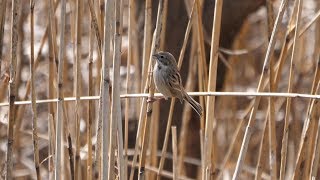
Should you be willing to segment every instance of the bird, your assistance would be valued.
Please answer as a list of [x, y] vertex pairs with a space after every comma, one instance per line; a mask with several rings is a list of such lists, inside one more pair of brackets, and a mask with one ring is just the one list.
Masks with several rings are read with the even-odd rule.
[[202, 114], [202, 108], [200, 104], [187, 94], [183, 87], [180, 74], [178, 69], [176, 60], [172, 54], [168, 52], [164, 52], [160, 51], [160, 52], [153, 54], [152, 56], [156, 61], [153, 71], [153, 77], [156, 88], [163, 95], [166, 101], [169, 97], [175, 97], [179, 99], [182, 104], [183, 100], [187, 101], [195, 111], [201, 118]]

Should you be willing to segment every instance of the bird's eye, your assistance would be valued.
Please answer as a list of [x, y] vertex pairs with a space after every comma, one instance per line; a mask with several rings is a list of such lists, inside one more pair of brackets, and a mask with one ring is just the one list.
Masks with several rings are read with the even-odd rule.
[[160, 58], [164, 58], [165, 57], [161, 55]]

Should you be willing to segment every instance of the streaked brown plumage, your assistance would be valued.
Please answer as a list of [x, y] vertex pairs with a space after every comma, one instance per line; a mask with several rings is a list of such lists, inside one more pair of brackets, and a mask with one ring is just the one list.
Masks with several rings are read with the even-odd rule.
[[185, 91], [182, 85], [180, 74], [177, 65], [176, 61], [174, 57], [171, 53], [167, 52], [160, 52], [155, 54], [154, 53], [153, 57], [156, 61], [156, 63], [154, 67], [153, 75], [155, 84], [158, 91], [163, 94], [166, 100], [170, 97], [174, 97], [178, 98], [182, 103], [182, 100], [186, 100], [197, 113], [200, 117], [202, 114], [202, 109], [201, 105], [188, 95]]

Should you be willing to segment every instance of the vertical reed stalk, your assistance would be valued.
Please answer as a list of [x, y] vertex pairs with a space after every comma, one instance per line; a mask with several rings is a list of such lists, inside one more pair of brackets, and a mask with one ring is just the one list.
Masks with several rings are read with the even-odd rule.
[[[268, 135], [269, 141], [269, 157], [270, 157], [269, 161], [269, 165], [271, 173], [271, 179], [277, 179], [277, 161], [276, 150], [277, 146], [276, 137], [276, 130], [275, 113], [275, 109], [274, 104], [275, 98], [273, 97], [269, 97], [268, 100], [269, 106], [267, 115], [268, 119], [268, 130], [269, 132], [265, 135]], [[274, 14], [273, 5], [271, 0], [267, 0], [266, 2], [267, 10], [268, 31], [268, 39], [270, 40], [274, 23]], [[273, 55], [270, 60], [269, 82], [269, 91], [271, 92], [275, 92], [276, 90], [276, 86], [274, 82], [275, 72], [274, 70], [275, 58]]]
[[0, 21], [0, 75], [2, 74], [1, 71], [2, 73], [1, 69], [3, 56], [2, 52], [3, 46], [4, 32], [4, 28], [6, 13], [6, 8], [7, 0], [2, 0], [0, 3], [0, 18], [1, 16]]
[[[213, 151], [213, 126], [215, 117], [214, 113], [215, 109], [215, 96], [211, 96], [207, 98], [207, 104], [206, 119], [204, 139], [204, 153], [202, 156], [204, 159], [204, 167], [202, 167], [202, 179], [211, 179], [211, 175], [212, 171], [215, 167], [216, 162], [212, 162], [212, 158], [211, 158]], [[208, 87], [208, 91], [216, 91], [217, 66], [218, 58], [218, 52], [220, 36], [221, 21], [222, 9], [223, 0], [216, 0], [215, 5], [213, 23], [212, 31], [211, 46], [210, 57], [209, 74]], [[210, 171], [205, 171], [208, 169]]]
[[32, 134], [33, 140], [34, 156], [34, 160], [37, 178], [39, 180], [41, 180], [40, 169], [39, 162], [39, 158], [38, 139], [37, 122], [37, 118], [36, 99], [35, 86], [34, 84], [35, 80], [34, 73], [35, 75], [34, 56], [34, 8], [35, 4], [34, 0], [30, 0], [30, 30], [31, 28], [30, 35], [30, 42], [31, 50], [30, 55], [31, 53], [30, 60], [30, 67], [31, 83], [31, 87], [32, 115], [33, 125], [32, 129], [33, 133]]
[[[87, 169], [87, 179], [90, 180], [92, 179], [92, 153], [92, 126], [94, 115], [94, 103], [93, 101], [89, 101], [88, 107], [87, 128], [87, 140], [88, 150]], [[91, 28], [90, 26], [89, 37], [89, 53], [88, 72], [88, 94], [89, 96], [93, 96], [94, 94], [93, 87], [94, 89], [93, 74], [93, 57], [94, 43], [93, 45], [94, 37], [94, 29], [92, 24], [93, 20], [92, 16], [90, 19]]]
[[[53, 8], [57, 8], [54, 6], [53, 0], [49, 0], [48, 5], [48, 36], [49, 56], [49, 65], [48, 70], [49, 68], [48, 89], [48, 98], [53, 99], [55, 96], [54, 90], [55, 76], [57, 71], [55, 70], [56, 66], [57, 55], [56, 52], [57, 47], [56, 44], [56, 36], [55, 27], [56, 29], [54, 17], [54, 12]], [[55, 117], [55, 111], [53, 102], [48, 104], [49, 114], [50, 114], [53, 116], [53, 120]]]
[[[131, 83], [131, 75], [130, 70], [131, 72], [132, 52], [132, 37], [133, 11], [132, 11], [134, 7], [133, 6], [134, 2], [133, 0], [129, 0], [128, 15], [128, 45], [127, 64], [126, 85], [126, 93], [130, 93]], [[130, 99], [128, 98], [126, 99], [125, 100], [125, 148], [124, 146], [125, 150], [126, 168], [127, 170], [128, 158], [128, 131], [129, 115], [129, 111]], [[131, 172], [134, 171], [134, 164], [131, 169]], [[143, 81], [145, 80], [143, 79], [142, 79]]]
[[59, 58], [58, 69], [58, 100], [57, 106], [56, 127], [56, 131], [55, 158], [55, 180], [60, 180], [62, 176], [61, 171], [62, 171], [61, 166], [61, 160], [62, 153], [65, 151], [62, 151], [63, 137], [62, 139], [63, 123], [64, 118], [63, 115], [63, 106], [64, 102], [63, 87], [63, 82], [64, 60], [64, 56], [65, 44], [64, 39], [65, 35], [65, 31], [66, 9], [66, 0], [61, 0], [61, 10], [60, 19], [61, 23], [60, 28], [60, 42], [59, 55], [58, 60]]
[[177, 160], [178, 155], [177, 148], [177, 135], [176, 128], [174, 125], [172, 128], [171, 126], [172, 134], [172, 149], [173, 157], [172, 161], [173, 171], [173, 180], [177, 180], [178, 178], [177, 164], [178, 160], [177, 162], [178, 158]]
[[[147, 79], [147, 74], [149, 65], [149, 61], [151, 45], [151, 29], [152, 25], [151, 23], [152, 17], [151, 19], [152, 11], [152, 5], [151, 0], [146, 0], [145, 5], [145, 16], [144, 31], [143, 52], [142, 57], [143, 55], [142, 68], [142, 79], [141, 88], [141, 92], [143, 92], [145, 85], [145, 79]], [[130, 12], [129, 15], [130, 17]], [[130, 31], [129, 32], [130, 34]]]
[[102, 164], [102, 168], [101, 179], [108, 179], [108, 165], [109, 159], [108, 155], [110, 136], [110, 94], [109, 89], [111, 85], [109, 72], [109, 68], [111, 63], [110, 59], [111, 59], [110, 43], [112, 34], [111, 30], [111, 26], [112, 22], [111, 21], [112, 13], [114, 13], [113, 9], [114, 1], [112, 0], [107, 0], [104, 7], [106, 11], [106, 15], [104, 17], [104, 26], [103, 55], [102, 59], [103, 63], [103, 67], [102, 72], [103, 70], [101, 85], [101, 107], [99, 110], [101, 114], [102, 122], [102, 156], [101, 160]]
[[76, 127], [76, 138], [75, 136], [76, 142], [75, 163], [75, 179], [79, 179], [78, 176], [79, 176], [80, 160], [80, 110], [81, 106], [80, 99], [80, 86], [81, 88], [80, 80], [81, 82], [80, 75], [81, 71], [80, 67], [81, 53], [81, 34], [82, 14], [82, 0], [77, 0], [76, 3], [76, 19], [75, 28], [76, 34], [75, 39], [76, 37], [75, 44], [75, 63], [74, 61], [75, 69], [75, 73], [74, 92], [74, 96], [76, 97], [74, 113], [75, 113], [75, 117]]
[[14, 135], [15, 115], [15, 107], [14, 102], [16, 98], [16, 73], [17, 57], [18, 35], [18, 30], [19, 8], [19, 3], [21, 3], [17, 0], [12, 0], [12, 4], [11, 25], [11, 49], [10, 68], [9, 95], [9, 114], [8, 118], [7, 141], [6, 163], [6, 175], [5, 179], [7, 180], [11, 180], [12, 178], [13, 160], [12, 162], [13, 154]]
[[[49, 57], [49, 61], [48, 66], [49, 72], [48, 83], [47, 88], [48, 86], [48, 98], [53, 99], [55, 96], [54, 90], [53, 86], [55, 82], [55, 76], [57, 71], [55, 69], [55, 65], [56, 67], [55, 61], [57, 57], [55, 53], [55, 48], [58, 48], [54, 45], [56, 40], [54, 39], [55, 35], [55, 30], [54, 32], [55, 26], [54, 27], [53, 8], [53, 1], [51, 0], [47, 2], [48, 10], [48, 37]], [[48, 123], [49, 151], [49, 155], [51, 155], [55, 154], [55, 130], [54, 124], [55, 114], [54, 104], [49, 102], [48, 107]], [[53, 179], [53, 173], [54, 167], [53, 158], [49, 158], [49, 179]]]
[[124, 176], [124, 168], [123, 145], [122, 124], [121, 113], [120, 90], [120, 83], [118, 83], [120, 80], [120, 71], [121, 55], [122, 23], [120, 15], [121, 8], [122, 2], [121, 0], [115, 2], [115, 4], [111, 9], [115, 14], [115, 18], [111, 20], [114, 21], [114, 44], [113, 50], [114, 48], [113, 61], [113, 71], [112, 92], [111, 119], [110, 132], [111, 130], [110, 145], [109, 152], [108, 179], [111, 180], [115, 179], [115, 149], [117, 137], [118, 137], [118, 157], [119, 161], [118, 167], [119, 175], [119, 179], [126, 179]]
[[[199, 0], [197, 0], [195, 1], [196, 5], [196, 9], [194, 25], [195, 27], [195, 31], [197, 35], [197, 39], [199, 55], [198, 67], [198, 71], [199, 91], [201, 92], [207, 90], [207, 84], [208, 80], [206, 56], [205, 51], [203, 34], [202, 23], [202, 14], [199, 12], [201, 11], [200, 9]], [[206, 102], [207, 98], [203, 97], [199, 97], [199, 100], [202, 107], [205, 107]], [[202, 116], [200, 122], [200, 129], [202, 129], [204, 133], [204, 121], [205, 116]], [[205, 114], [205, 113], [206, 112], [202, 113]]]
[[[150, 79], [147, 72], [149, 71], [151, 64], [149, 63], [151, 50], [151, 44], [150, 46], [151, 40], [151, 29], [152, 25], [151, 22], [152, 4], [150, 0], [146, 0], [145, 11], [146, 12], [145, 17], [144, 43], [143, 58], [142, 69], [143, 67], [142, 74], [142, 87], [141, 92], [147, 92]], [[133, 179], [135, 168], [135, 163], [137, 159], [138, 147], [141, 143], [141, 135], [144, 128], [144, 119], [146, 103], [146, 97], [141, 102], [137, 133], [136, 139], [135, 148], [133, 159], [133, 165], [131, 169], [130, 176], [130, 180], [134, 180]], [[127, 71], [128, 74], [130, 71], [130, 67], [132, 59], [131, 54], [131, 49], [132, 43], [130, 42], [132, 38], [131, 31], [132, 18], [133, 14], [132, 10], [134, 3], [130, 0], [129, 3], [129, 17], [128, 40], [129, 38], [128, 47], [128, 52]], [[125, 121], [126, 126], [125, 135], [125, 145], [127, 146], [128, 142], [128, 121], [129, 99], [126, 99], [126, 117]], [[127, 73], [127, 81], [126, 85], [127, 87], [127, 92], [130, 85], [130, 77]]]
[[[117, 129], [118, 135], [117, 133], [118, 141], [118, 165], [119, 179], [122, 180], [127, 180], [128, 178], [128, 172], [127, 167], [126, 154], [124, 153], [123, 130], [123, 126], [121, 106], [120, 91], [120, 83], [118, 89], [116, 89], [119, 93], [115, 99], [116, 100], [118, 101], [118, 106], [117, 110], [118, 116], [117, 120], [118, 120], [117, 125]], [[119, 57], [118, 58], [117, 66], [118, 70], [118, 79], [120, 79], [120, 71], [122, 42], [123, 24], [123, 1], [121, 0], [120, 1], [116, 1], [115, 7], [117, 11], [115, 18], [115, 30], [116, 34], [118, 32], [117, 38], [116, 38], [115, 42], [119, 41], [118, 45], [119, 47], [117, 51]]]
[[[159, 133], [159, 129], [160, 111], [160, 102], [158, 101], [159, 102], [155, 102], [153, 109], [153, 122], [152, 120], [151, 125], [152, 133], [149, 135], [151, 136], [150, 145], [150, 153], [148, 166], [149, 165], [155, 168], [158, 164], [158, 155], [157, 157], [158, 149]], [[156, 172], [147, 172], [146, 175], [146, 179], [156, 179]]]
[[[52, 114], [49, 114], [48, 117], [48, 130], [49, 146], [49, 156], [53, 156], [55, 153], [55, 135], [54, 120]], [[53, 173], [55, 165], [54, 164], [52, 158], [51, 159], [50, 157], [48, 170], [49, 174], [49, 179], [53, 179]]]
[[[100, 83], [102, 81], [101, 76], [101, 71], [104, 69], [101, 69], [102, 65], [102, 39], [101, 24], [99, 16], [100, 12], [98, 16], [96, 16], [92, 3], [95, 1], [88, 0], [88, 3], [90, 11], [91, 22], [91, 26], [94, 30], [96, 37], [96, 38], [98, 49], [97, 71], [97, 78], [96, 84], [99, 90], [100, 99], [99, 100], [99, 109], [102, 109], [102, 87]], [[101, 170], [101, 152], [102, 132], [102, 117], [101, 110], [99, 110], [98, 115], [97, 121], [96, 136], [95, 161], [94, 159], [93, 170], [94, 174], [95, 173], [94, 177], [98, 178]]]
[[[279, 11], [276, 19], [275, 22], [268, 47], [262, 70], [262, 74], [261, 74], [257, 90], [257, 92], [261, 92], [264, 88], [264, 84], [266, 80], [266, 76], [269, 70], [269, 63], [273, 53], [276, 40], [275, 36], [279, 26], [282, 20], [282, 18], [286, 8], [288, 0], [282, 0], [281, 3]], [[252, 128], [255, 122], [255, 118], [258, 106], [260, 102], [261, 97], [256, 97], [254, 100], [254, 105], [251, 111], [251, 112], [248, 124], [246, 128], [245, 134], [243, 140], [235, 171], [232, 179], [234, 180], [238, 179], [240, 174], [248, 147], [249, 141], [251, 139], [252, 131], [251, 127]]]

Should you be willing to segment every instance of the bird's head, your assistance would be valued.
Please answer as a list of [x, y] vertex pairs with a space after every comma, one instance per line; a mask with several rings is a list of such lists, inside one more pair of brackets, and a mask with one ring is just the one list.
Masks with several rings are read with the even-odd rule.
[[163, 52], [161, 51], [157, 53], [152, 56], [157, 62], [159, 65], [164, 66], [172, 66], [177, 67], [177, 65], [176, 61], [174, 57], [171, 53], [167, 52]]

